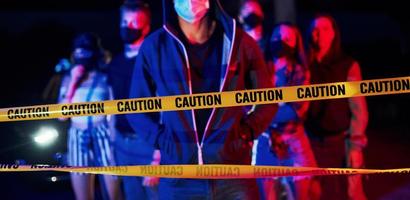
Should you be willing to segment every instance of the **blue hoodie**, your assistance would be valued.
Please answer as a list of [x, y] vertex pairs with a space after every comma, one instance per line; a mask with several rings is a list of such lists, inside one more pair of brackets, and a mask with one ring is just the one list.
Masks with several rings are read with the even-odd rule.
[[[249, 114], [241, 107], [213, 108], [202, 138], [198, 137], [196, 127], [194, 110], [138, 114], [127, 115], [131, 125], [140, 135], [161, 150], [161, 164], [250, 164], [251, 158], [251, 147], [249, 143], [266, 129], [274, 116], [277, 109], [277, 104], [255, 106], [255, 110]], [[130, 94], [130, 98], [179, 95], [192, 93], [188, 55], [178, 28], [177, 15], [174, 9], [173, 0], [163, 0], [164, 6], [164, 26], [147, 37], [141, 47], [137, 58], [133, 76]], [[256, 42], [242, 30], [236, 27], [235, 21], [224, 12], [217, 0], [210, 0], [210, 8], [209, 13], [223, 28], [223, 43], [221, 72], [219, 92], [273, 87], [268, 70], [265, 65], [263, 55]]]

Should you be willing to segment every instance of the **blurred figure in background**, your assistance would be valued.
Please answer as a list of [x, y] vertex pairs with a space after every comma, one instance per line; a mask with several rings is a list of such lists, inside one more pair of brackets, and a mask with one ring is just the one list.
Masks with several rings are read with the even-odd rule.
[[[305, 115], [307, 111], [309, 102], [291, 102], [289, 103], [279, 103], [279, 109], [269, 127], [258, 139], [254, 144], [254, 154], [253, 162], [257, 165], [273, 165], [303, 167], [316, 167], [317, 165], [307, 137], [305, 133], [304, 124]], [[270, 42], [267, 48], [268, 54], [268, 67], [271, 73], [271, 79], [274, 83], [275, 87], [283, 87], [309, 84], [309, 72], [307, 68], [307, 63], [301, 35], [297, 27], [289, 23], [280, 23], [274, 27]], [[294, 186], [294, 190], [290, 189], [289, 184], [283, 184], [285, 187], [287, 199], [309, 199], [309, 193], [311, 184], [311, 177], [305, 176], [298, 176], [290, 179]], [[279, 181], [287, 183], [287, 178], [279, 179], [263, 179], [259, 181], [259, 185], [262, 196], [266, 199], [281, 199], [282, 193]]]
[[[150, 22], [151, 14], [148, 5], [141, 1], [133, 0], [127, 0], [120, 9], [121, 14], [120, 29], [121, 38], [124, 44], [124, 50], [119, 54], [114, 57], [108, 68], [108, 74], [109, 82], [113, 89], [114, 99], [124, 99], [128, 98], [135, 61], [142, 43], [150, 31]], [[114, 135], [114, 150], [117, 164], [122, 166], [125, 165], [150, 165], [148, 164], [158, 165], [160, 160], [160, 154], [158, 150], [155, 151], [154, 147], [150, 145], [136, 132], [132, 128], [127, 120], [125, 115], [114, 115], [111, 125]], [[137, 177], [125, 176], [120, 178], [122, 179], [126, 199], [157, 199], [157, 191], [158, 178], [152, 177]]]
[[[101, 46], [99, 37], [91, 33], [84, 33], [77, 36], [73, 42], [73, 48], [72, 59], [73, 67], [71, 70], [70, 75], [64, 78], [61, 86], [59, 98], [59, 103], [72, 103], [102, 101], [112, 99], [111, 89], [108, 84], [106, 75], [100, 71], [100, 65], [105, 64], [104, 52]], [[83, 116], [81, 117], [72, 117], [70, 120], [70, 127], [68, 131], [68, 164], [71, 166], [111, 166], [115, 165], [110, 140], [110, 134], [108, 126], [109, 116]], [[94, 199], [94, 182], [95, 176], [90, 174], [71, 173], [71, 182], [75, 193], [76, 199]], [[120, 195], [117, 178], [109, 175], [104, 175], [104, 182], [110, 199], [118, 199]]]
[[[368, 120], [368, 113], [365, 97], [353, 97], [355, 98], [312, 101], [310, 105], [306, 122], [306, 126], [310, 139], [319, 167], [344, 167], [361, 168], [364, 166], [364, 162], [362, 150], [367, 145], [367, 139], [365, 132]], [[319, 15], [313, 19], [311, 24], [309, 50], [310, 55], [309, 60], [311, 75], [311, 83], [314, 84], [362, 80], [360, 67], [357, 61], [343, 53], [341, 46], [341, 38], [339, 30], [335, 20], [330, 15]], [[366, 199], [363, 189], [361, 175], [353, 175], [351, 176], [327, 176], [319, 177], [322, 189], [322, 194], [321, 199]]]
[[264, 14], [260, 4], [257, 0], [244, 0], [241, 7], [240, 6], [239, 17], [239, 21], [242, 25], [245, 32], [251, 36], [258, 44], [261, 49], [264, 50], [266, 44], [265, 44], [263, 28], [263, 24]]

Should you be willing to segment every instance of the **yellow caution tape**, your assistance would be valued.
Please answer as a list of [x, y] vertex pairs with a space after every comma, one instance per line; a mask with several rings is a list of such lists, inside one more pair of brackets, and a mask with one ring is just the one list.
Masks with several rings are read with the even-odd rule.
[[0, 164], [0, 172], [23, 172], [46, 171], [71, 172], [125, 176], [148, 176], [166, 178], [181, 178], [204, 179], [226, 179], [249, 178], [263, 178], [274, 177], [297, 176], [313, 176], [336, 175], [376, 174], [389, 174], [393, 173], [398, 174], [410, 174], [410, 168], [398, 169], [362, 169], [340, 168], [323, 168], [301, 167], [266, 166], [234, 165], [165, 165], [153, 166], [149, 165], [141, 166], [123, 166], [101, 167], [75, 167], [51, 165], [20, 165]]
[[5, 121], [39, 120], [42, 119], [63, 118], [79, 116], [85, 116], [152, 112], [186, 110], [194, 109], [213, 108], [266, 104], [285, 102], [292, 102], [354, 97], [408, 93], [410, 92], [410, 76], [405, 77], [369, 80], [363, 81], [334, 83], [298, 86], [276, 88], [249, 90], [221, 92], [222, 93], [204, 93], [192, 95], [184, 95], [143, 98], [81, 103], [67, 104], [57, 104], [7, 108], [0, 109], [0, 122]]

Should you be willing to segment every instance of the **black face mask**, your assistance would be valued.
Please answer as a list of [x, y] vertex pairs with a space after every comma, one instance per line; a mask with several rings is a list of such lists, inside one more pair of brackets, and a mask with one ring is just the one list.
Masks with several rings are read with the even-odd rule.
[[97, 68], [99, 63], [98, 64], [98, 59], [94, 57], [89, 57], [91, 58], [74, 58], [73, 62], [75, 66], [76, 65], [80, 65], [84, 66], [87, 71], [90, 71]]
[[270, 45], [272, 52], [272, 56], [275, 57], [285, 57], [293, 59], [295, 58], [295, 54], [296, 50], [285, 43], [279, 40], [275, 41], [272, 41], [270, 44]]
[[127, 44], [131, 44], [135, 42], [139, 39], [141, 38], [142, 34], [142, 29], [132, 29], [125, 27], [124, 27], [120, 29], [120, 31], [121, 37], [124, 43]]
[[247, 26], [247, 28], [252, 29], [262, 24], [262, 17], [259, 16], [254, 13], [249, 14], [246, 18], [245, 16], [244, 21], [245, 26]]

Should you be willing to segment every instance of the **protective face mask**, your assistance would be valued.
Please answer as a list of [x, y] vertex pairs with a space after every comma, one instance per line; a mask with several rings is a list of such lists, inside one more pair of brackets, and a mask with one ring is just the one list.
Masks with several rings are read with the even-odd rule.
[[92, 71], [90, 70], [94, 69], [98, 67], [98, 59], [97, 59], [93, 57], [94, 58], [78, 58], [74, 59], [73, 63], [75, 64], [73, 65], [81, 65], [88, 71]]
[[272, 51], [272, 55], [275, 57], [281, 57], [294, 58], [295, 54], [295, 48], [293, 48], [288, 45], [282, 41], [278, 40], [276, 41], [272, 41], [270, 44]]
[[132, 44], [141, 38], [142, 34], [142, 29], [133, 29], [125, 27], [124, 27], [120, 29], [120, 31], [121, 37], [124, 43], [127, 44]]
[[95, 51], [83, 48], [76, 48], [73, 55], [73, 64], [76, 65], [83, 65], [88, 71], [93, 69], [97, 67], [98, 65], [98, 56], [96, 52]]
[[254, 13], [249, 14], [247, 17], [244, 18], [244, 24], [248, 27], [246, 28], [252, 29], [261, 24], [262, 24], [262, 18]]
[[205, 16], [209, 9], [209, 0], [174, 0], [174, 6], [175, 10], [178, 15], [179, 16], [186, 21], [192, 24], [200, 20]]

